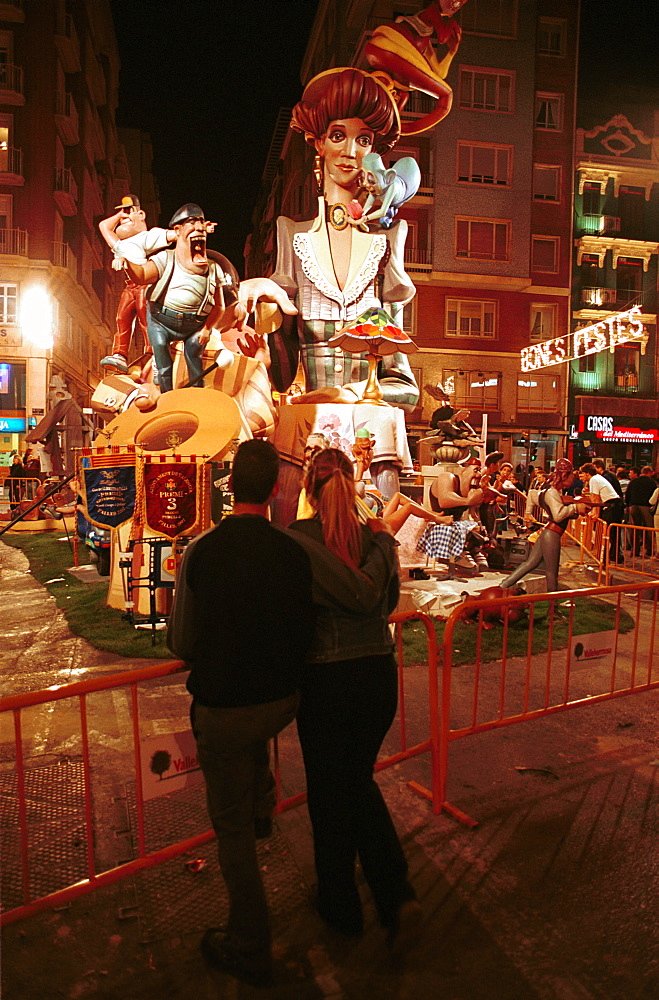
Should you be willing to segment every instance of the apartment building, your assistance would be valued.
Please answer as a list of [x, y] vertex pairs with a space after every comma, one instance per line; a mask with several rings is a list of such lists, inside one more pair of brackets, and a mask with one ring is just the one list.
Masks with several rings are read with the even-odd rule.
[[659, 405], [657, 401], [656, 328], [659, 237], [659, 113], [656, 109], [657, 92], [630, 92], [619, 88], [606, 95], [606, 99], [579, 104], [576, 138], [575, 206], [573, 268], [573, 325], [577, 329], [599, 323], [637, 306], [641, 313], [633, 331], [640, 336], [605, 350], [585, 355], [570, 362], [569, 411], [568, 426], [571, 452], [578, 463], [596, 455], [617, 464], [656, 465], [659, 460]]
[[99, 236], [98, 223], [128, 191], [144, 188], [147, 207], [157, 210], [157, 196], [150, 171], [150, 145], [147, 138], [130, 131], [123, 140], [114, 122], [118, 98], [119, 59], [109, 0], [0, 0], [0, 463], [7, 464], [12, 451], [23, 451], [25, 429], [35, 425], [49, 408], [49, 386], [54, 375], [60, 376], [79, 405], [85, 408], [100, 377], [98, 362], [110, 349], [120, 279], [110, 268], [111, 253]]
[[[389, 156], [388, 162], [410, 154], [416, 158], [423, 176], [419, 192], [399, 213], [410, 225], [405, 264], [417, 287], [417, 297], [406, 311], [405, 325], [420, 350], [410, 358], [420, 386], [442, 384], [456, 407], [469, 407], [476, 425], [487, 414], [489, 448], [500, 448], [513, 462], [547, 464], [564, 452], [567, 387], [567, 365], [529, 376], [520, 372], [520, 351], [532, 341], [543, 341], [569, 329], [572, 249], [572, 196], [579, 4], [573, 0], [469, 0], [458, 15], [464, 35], [447, 79], [455, 94], [451, 113], [434, 130], [402, 140]], [[246, 258], [249, 274], [274, 265], [274, 222], [278, 214], [307, 219], [315, 213], [312, 157], [300, 136], [285, 133], [280, 119], [279, 137], [274, 137]], [[301, 71], [302, 83], [329, 66], [354, 64], [368, 69], [361, 55], [374, 26], [420, 10], [424, 4], [386, 0], [322, 0]], [[423, 390], [419, 407], [407, 422], [412, 436], [421, 436], [437, 403]], [[408, 122], [430, 111], [432, 101], [418, 93], [408, 103], [402, 115]]]

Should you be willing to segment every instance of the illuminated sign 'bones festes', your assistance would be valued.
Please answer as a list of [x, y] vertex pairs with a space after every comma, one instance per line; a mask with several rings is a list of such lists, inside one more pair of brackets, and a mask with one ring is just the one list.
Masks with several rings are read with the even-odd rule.
[[640, 307], [635, 305], [629, 310], [613, 315], [593, 325], [579, 329], [565, 336], [524, 348], [521, 353], [521, 371], [528, 372], [573, 360], [608, 349], [612, 351], [617, 346], [633, 340], [645, 339]]

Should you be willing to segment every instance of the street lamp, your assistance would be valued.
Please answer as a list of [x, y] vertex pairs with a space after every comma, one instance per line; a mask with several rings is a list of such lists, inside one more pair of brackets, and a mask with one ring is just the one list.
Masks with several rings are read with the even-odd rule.
[[21, 296], [20, 317], [20, 323], [22, 334], [29, 343], [42, 350], [46, 351], [53, 348], [53, 310], [50, 296], [44, 287], [40, 285], [32, 285], [25, 290]]

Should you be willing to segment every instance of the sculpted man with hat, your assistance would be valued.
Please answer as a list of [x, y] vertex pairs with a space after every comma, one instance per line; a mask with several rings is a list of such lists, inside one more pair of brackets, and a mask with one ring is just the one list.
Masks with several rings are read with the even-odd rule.
[[136, 284], [153, 286], [147, 292], [148, 313], [147, 318], [149, 340], [153, 350], [158, 382], [161, 392], [172, 390], [173, 361], [169, 346], [176, 341], [184, 341], [184, 354], [192, 385], [202, 385], [203, 351], [215, 327], [220, 331], [234, 327], [241, 328], [256, 299], [275, 301], [282, 311], [291, 314], [295, 309], [280, 288], [268, 279], [251, 279], [240, 284], [236, 270], [225, 256], [206, 249], [206, 238], [209, 225], [200, 206], [189, 202], [176, 211], [168, 223], [175, 240], [175, 248], [158, 252], [143, 264], [136, 264], [125, 252], [121, 244], [116, 252], [122, 257], [123, 265]]
[[[119, 269], [118, 257], [122, 252], [128, 255], [137, 263], [144, 263], [150, 254], [165, 248], [174, 238], [174, 232], [156, 227], [147, 230], [146, 216], [136, 195], [129, 194], [122, 197], [121, 202], [114, 207], [113, 214], [99, 222], [99, 231], [115, 256], [112, 267]], [[105, 375], [109, 372], [125, 373], [128, 369], [128, 358], [131, 336], [135, 333], [135, 346], [146, 353], [151, 354], [147, 330], [146, 287], [137, 284], [127, 276], [125, 286], [121, 293], [116, 315], [116, 330], [110, 354], [102, 359], [100, 363]]]

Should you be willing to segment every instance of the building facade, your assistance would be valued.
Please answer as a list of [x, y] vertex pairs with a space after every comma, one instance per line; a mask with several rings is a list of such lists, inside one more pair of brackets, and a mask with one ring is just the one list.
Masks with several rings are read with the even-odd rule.
[[573, 325], [577, 329], [601, 322], [633, 307], [640, 307], [639, 338], [590, 354], [570, 362], [569, 413], [568, 425], [571, 453], [577, 463], [596, 455], [616, 465], [659, 465], [659, 405], [657, 401], [656, 328], [659, 237], [659, 112], [653, 106], [651, 93], [616, 91], [606, 101], [580, 104], [576, 145], [574, 257], [573, 264]]
[[119, 60], [109, 0], [16, 0], [0, 3], [0, 463], [7, 464], [13, 451], [23, 451], [26, 428], [36, 425], [49, 407], [49, 386], [56, 375], [81, 407], [86, 408], [99, 378], [99, 361], [111, 347], [120, 278], [110, 268], [111, 253], [98, 233], [98, 223], [128, 191], [144, 188], [146, 207], [157, 215], [157, 194], [150, 171], [150, 141], [132, 130], [122, 138], [114, 122], [118, 98]]
[[[520, 373], [520, 351], [531, 342], [545, 340], [569, 329], [572, 253], [573, 177], [579, 4], [571, 0], [469, 0], [459, 14], [463, 37], [447, 79], [454, 92], [452, 112], [433, 131], [403, 138], [388, 157], [388, 162], [410, 154], [416, 158], [423, 176], [418, 194], [400, 210], [409, 227], [405, 266], [417, 286], [417, 297], [406, 310], [405, 326], [419, 348], [410, 359], [420, 386], [443, 386], [456, 407], [468, 407], [477, 426], [487, 414], [489, 449], [501, 449], [515, 464], [550, 464], [565, 450], [568, 379], [566, 365], [530, 376]], [[274, 224], [278, 213], [302, 220], [316, 213], [312, 157], [300, 136], [288, 133], [272, 151], [248, 252], [248, 273], [266, 273], [274, 267]], [[398, 14], [416, 14], [425, 4], [382, 0], [324, 0], [320, 5], [302, 69], [303, 84], [316, 73], [335, 65], [367, 66], [361, 55], [375, 25], [393, 21]], [[423, 389], [419, 406], [407, 423], [412, 436], [422, 436], [437, 402]], [[415, 93], [403, 111], [404, 120], [419, 118], [431, 109], [431, 99]]]

